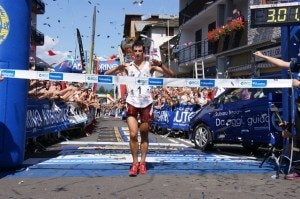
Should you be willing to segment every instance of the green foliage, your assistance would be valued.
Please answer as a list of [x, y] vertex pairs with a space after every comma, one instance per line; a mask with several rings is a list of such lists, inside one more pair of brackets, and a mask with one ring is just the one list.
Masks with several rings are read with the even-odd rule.
[[97, 91], [98, 94], [110, 94], [113, 98], [114, 96], [114, 89], [107, 89], [103, 86], [100, 86]]

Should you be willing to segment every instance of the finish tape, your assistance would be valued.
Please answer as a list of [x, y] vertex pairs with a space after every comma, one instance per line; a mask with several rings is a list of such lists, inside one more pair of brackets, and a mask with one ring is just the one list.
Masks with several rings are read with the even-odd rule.
[[90, 83], [105, 84], [126, 84], [157, 86], [184, 87], [212, 87], [235, 88], [288, 88], [292, 87], [292, 79], [205, 79], [183, 78], [166, 78], [154, 77], [156, 78], [121, 76], [99, 75], [92, 74], [70, 73], [39, 71], [20, 70], [2, 69], [0, 73], [3, 77], [9, 78], [28, 79], [48, 80], [55, 81], [80, 82]]

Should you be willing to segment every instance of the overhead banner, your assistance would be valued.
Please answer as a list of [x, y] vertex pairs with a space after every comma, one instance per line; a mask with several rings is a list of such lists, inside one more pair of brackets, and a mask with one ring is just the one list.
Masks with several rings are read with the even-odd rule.
[[120, 65], [120, 61], [101, 61], [97, 64], [99, 64], [98, 67], [98, 74], [104, 74], [106, 71], [116, 67], [119, 65]]
[[[155, 78], [123, 76], [98, 75], [94, 74], [65, 73], [59, 72], [37, 71], [22, 70], [0, 69], [0, 74], [4, 77], [10, 78], [33, 79], [38, 79], [59, 81], [78, 82], [94, 83], [103, 84], [123, 84], [126, 82], [127, 85], [141, 85], [158, 86], [191, 87], [212, 87], [235, 88], [288, 88], [292, 87], [292, 79], [205, 79], [183, 78]], [[102, 72], [107, 70], [116, 66], [117, 65], [107, 61], [104, 69], [104, 65], [100, 65]]]

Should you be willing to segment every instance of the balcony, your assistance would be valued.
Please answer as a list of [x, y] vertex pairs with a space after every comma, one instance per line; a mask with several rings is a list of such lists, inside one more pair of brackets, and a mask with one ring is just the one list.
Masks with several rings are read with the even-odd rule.
[[32, 0], [32, 12], [36, 14], [44, 14], [45, 12], [45, 3], [41, 0]]
[[[182, 49], [175, 53], [175, 57], [178, 58], [178, 64], [181, 64], [192, 61], [199, 58], [204, 58], [209, 55], [214, 53], [211, 48], [209, 48], [210, 43], [206, 40], [204, 41], [198, 42], [188, 46]], [[207, 49], [211, 49], [212, 50], [205, 50]]]
[[32, 26], [31, 27], [31, 41], [30, 41], [32, 45], [39, 46], [45, 45], [44, 44], [44, 34], [42, 33]]
[[220, 37], [217, 41], [211, 42], [207, 40], [203, 40], [199, 42], [195, 42], [194, 44], [190, 45], [179, 50], [175, 55], [178, 59], [178, 64], [184, 64], [184, 63], [193, 61], [200, 58], [200, 59], [204, 59], [208, 56], [213, 54], [217, 54], [226, 51], [231, 50], [235, 48], [247, 45], [248, 41], [248, 28], [247, 30], [248, 25], [246, 21], [245, 24], [244, 29], [237, 31], [233, 31], [229, 34], [225, 36]]

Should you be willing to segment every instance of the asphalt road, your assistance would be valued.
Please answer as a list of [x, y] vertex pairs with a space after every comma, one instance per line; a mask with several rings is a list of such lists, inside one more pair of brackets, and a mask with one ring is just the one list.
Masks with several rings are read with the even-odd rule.
[[193, 148], [193, 144], [189, 140], [165, 137], [160, 135], [150, 134], [150, 147], [147, 159], [148, 174], [135, 177], [129, 177], [128, 172], [131, 162], [131, 157], [128, 145], [128, 130], [125, 122], [114, 118], [100, 118], [91, 136], [87, 137], [79, 137], [48, 146], [45, 151], [39, 151], [25, 155], [24, 168], [14, 171], [0, 171], [0, 198], [24, 198], [43, 199], [64, 198], [68, 199], [79, 198], [187, 198], [210, 198], [228, 198], [233, 199], [238, 198], [249, 199], [258, 198], [262, 199], [269, 198], [299, 198], [300, 192], [299, 180], [285, 180], [281, 174], [279, 179], [274, 179], [275, 171], [274, 163], [265, 163], [262, 168], [258, 168], [262, 160], [262, 156], [249, 154], [239, 146], [217, 146], [214, 152], [204, 153]]

